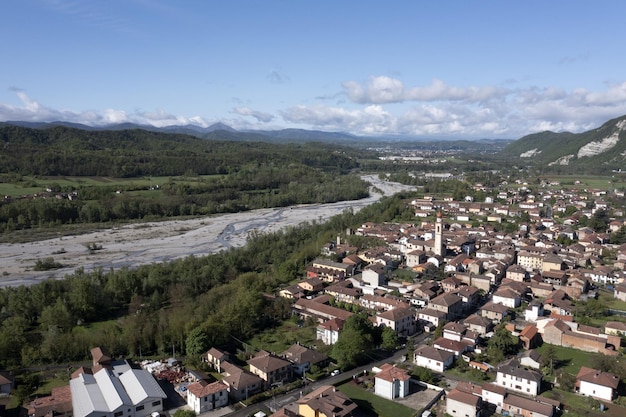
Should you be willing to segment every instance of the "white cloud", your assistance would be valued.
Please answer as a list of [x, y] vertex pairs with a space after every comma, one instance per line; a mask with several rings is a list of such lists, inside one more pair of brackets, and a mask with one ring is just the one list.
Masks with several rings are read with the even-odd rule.
[[366, 86], [350, 81], [342, 85], [352, 101], [341, 102], [335, 97], [335, 105], [311, 104], [299, 104], [287, 107], [279, 113], [283, 122], [279, 126], [273, 114], [241, 105], [230, 110], [236, 117], [208, 119], [199, 115], [185, 116], [161, 109], [150, 111], [116, 109], [75, 111], [50, 108], [30, 97], [23, 89], [11, 88], [21, 103], [16, 105], [0, 103], [0, 121], [28, 121], [39, 122], [64, 121], [94, 125], [125, 122], [163, 126], [192, 124], [206, 127], [218, 121], [238, 129], [272, 128], [298, 127], [332, 131], [344, 131], [359, 135], [423, 135], [474, 138], [494, 137], [515, 139], [530, 133], [546, 130], [580, 132], [592, 129], [613, 118], [626, 115], [626, 82], [610, 84], [603, 91], [593, 91], [583, 88], [565, 90], [560, 88], [531, 86], [526, 88], [504, 89], [497, 87], [456, 87], [437, 80], [427, 87], [406, 88], [401, 81], [388, 77], [373, 77]]
[[395, 103], [409, 101], [455, 101], [480, 102], [508, 95], [509, 90], [492, 86], [482, 87], [455, 87], [446, 85], [442, 80], [434, 79], [430, 85], [410, 88], [406, 88], [400, 80], [385, 76], [371, 77], [365, 86], [353, 81], [343, 82], [343, 87], [348, 98], [355, 103], [370, 103], [374, 104]]
[[265, 123], [272, 121], [274, 118], [274, 116], [268, 113], [263, 112], [254, 110], [247, 107], [237, 107], [233, 109], [233, 113], [243, 116], [250, 116], [256, 119], [257, 121]]

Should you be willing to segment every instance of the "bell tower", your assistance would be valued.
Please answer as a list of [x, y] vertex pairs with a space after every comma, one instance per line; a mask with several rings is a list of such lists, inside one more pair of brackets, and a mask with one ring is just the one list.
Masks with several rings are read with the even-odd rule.
[[436, 218], [435, 229], [435, 235], [434, 252], [436, 255], [443, 256], [443, 224], [441, 212], [437, 212]]

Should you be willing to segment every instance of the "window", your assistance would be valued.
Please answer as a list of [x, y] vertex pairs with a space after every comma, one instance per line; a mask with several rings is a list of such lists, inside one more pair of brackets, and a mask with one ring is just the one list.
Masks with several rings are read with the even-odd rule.
[[136, 407], [136, 411], [139, 411], [144, 410], [144, 405], [141, 405]]
[[152, 404], [152, 406], [157, 406], [161, 405], [161, 400], [157, 400], [159, 401], [154, 401]]
[[117, 417], [121, 417], [124, 413], [123, 411], [120, 411], [113, 414], [115, 415], [113, 416]]

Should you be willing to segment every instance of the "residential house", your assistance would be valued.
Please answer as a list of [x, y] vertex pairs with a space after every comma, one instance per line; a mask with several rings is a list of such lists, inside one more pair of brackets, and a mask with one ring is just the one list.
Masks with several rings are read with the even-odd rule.
[[519, 307], [521, 304], [521, 295], [517, 292], [511, 288], [507, 287], [501, 287], [492, 295], [492, 302], [496, 304], [501, 304], [508, 307], [512, 309]]
[[583, 366], [580, 369], [576, 377], [576, 391], [580, 394], [602, 400], [612, 401], [616, 395], [618, 386], [620, 381], [618, 376], [610, 373], [597, 370]]
[[554, 314], [563, 316], [564, 315], [569, 316], [573, 315], [574, 309], [574, 305], [569, 296], [562, 290], [555, 290], [548, 296], [544, 302], [544, 309]]
[[357, 404], [340, 391], [333, 386], [324, 385], [297, 400], [296, 402], [298, 409], [296, 414], [305, 417], [350, 417], [357, 408]]
[[359, 288], [355, 288], [350, 281], [341, 281], [336, 284], [328, 286], [324, 289], [325, 293], [333, 297], [336, 302], [346, 302], [352, 304], [358, 303], [358, 299], [362, 294], [362, 290]]
[[355, 266], [319, 258], [313, 261], [311, 265], [307, 267], [307, 277], [318, 277], [327, 282], [339, 281], [345, 279], [350, 276], [352, 276]]
[[483, 402], [495, 405], [497, 408], [501, 408], [503, 404], [506, 393], [506, 388], [493, 383], [484, 383], [482, 387], [482, 398]]
[[[429, 327], [436, 328], [442, 322], [446, 320], [447, 316], [446, 312], [439, 311], [432, 308], [427, 308], [419, 311], [418, 314], [418, 319], [424, 324], [425, 328]], [[428, 324], [433, 325], [429, 326]]]
[[375, 375], [375, 394], [387, 399], [392, 400], [399, 398], [403, 398], [409, 395], [410, 376], [407, 370], [400, 368], [398, 368], [394, 365], [386, 363], [380, 366], [381, 371]]
[[412, 268], [418, 265], [425, 263], [427, 258], [426, 254], [427, 253], [422, 250], [413, 250], [407, 253], [406, 254], [406, 265], [408, 268]]
[[525, 310], [524, 317], [525, 321], [535, 322], [540, 318], [538, 317], [543, 317], [544, 311], [542, 303], [537, 301], [532, 301]]
[[517, 264], [523, 267], [528, 271], [532, 271], [541, 270], [545, 251], [543, 248], [534, 247], [530, 248], [526, 247], [520, 250], [517, 255]]
[[521, 282], [527, 281], [529, 278], [528, 272], [522, 266], [514, 264], [509, 266], [506, 271], [506, 278], [516, 281]]
[[523, 330], [519, 333], [519, 339], [522, 344], [523, 348], [527, 350], [532, 349], [538, 346], [541, 341], [541, 337], [538, 332], [537, 326], [532, 324], [525, 326]]
[[6, 373], [2, 372], [0, 372], [0, 396], [2, 395], [6, 395], [11, 394], [13, 386], [13, 380], [11, 376]]
[[508, 389], [528, 395], [535, 396], [539, 394], [543, 377], [542, 373], [535, 370], [521, 368], [518, 359], [511, 359], [500, 364], [497, 368], [497, 374], [495, 383]]
[[537, 350], [531, 349], [523, 352], [520, 356], [520, 365], [529, 368], [540, 370], [541, 368], [541, 355]]
[[605, 325], [605, 334], [610, 335], [626, 335], [626, 323], [613, 321], [608, 321]]
[[614, 298], [619, 300], [622, 301], [626, 301], [626, 282], [625, 282], [615, 285], [614, 290]]
[[423, 345], [415, 349], [413, 361], [416, 365], [433, 370], [433, 371], [442, 372], [453, 364], [455, 357], [453, 353], [445, 351], [439, 350], [431, 346]]
[[222, 365], [222, 374], [224, 377], [222, 380], [228, 387], [229, 396], [235, 401], [240, 401], [245, 400], [251, 396], [262, 391], [265, 386], [265, 382], [261, 378], [234, 365], [228, 362], [224, 362]]
[[454, 292], [463, 285], [465, 285], [462, 280], [454, 276], [451, 276], [444, 279], [440, 282], [442, 288], [443, 288], [444, 292]]
[[482, 398], [476, 395], [456, 389], [452, 389], [446, 396], [446, 414], [455, 417], [455, 416], [462, 417], [479, 417], [481, 412], [482, 402]]
[[230, 354], [227, 352], [223, 352], [213, 347], [207, 351], [204, 358], [209, 365], [215, 370], [219, 373], [221, 373], [221, 365], [222, 363], [230, 360]]
[[293, 307], [295, 312], [296, 312], [301, 316], [306, 318], [311, 317], [315, 319], [320, 323], [330, 319], [338, 318], [344, 321], [354, 313], [335, 307], [331, 306], [321, 302], [318, 302], [317, 298], [310, 300], [303, 298], [297, 300]]
[[479, 291], [476, 287], [464, 285], [453, 292], [462, 298], [463, 308], [466, 311], [473, 311], [480, 302], [480, 295]]
[[461, 341], [468, 330], [466, 326], [460, 323], [456, 322], [448, 322], [443, 326], [443, 330], [442, 335], [444, 338], [457, 341]]
[[542, 260], [542, 264], [541, 269], [542, 273], [549, 271], [560, 271], [566, 268], [561, 257], [553, 253], [549, 253], [544, 256]]
[[322, 341], [325, 345], [331, 345], [335, 343], [338, 339], [339, 334], [346, 321], [338, 318], [333, 318], [322, 323], [318, 325], [317, 330], [317, 339]]
[[[51, 388], [51, 395], [42, 397], [37, 397], [28, 404], [28, 417], [71, 417], [73, 413], [72, 399], [70, 386], [69, 384], [63, 386]], [[0, 392], [0, 397], [7, 394], [6, 392]], [[0, 413], [1, 415], [3, 406], [0, 406]]]
[[359, 300], [360, 305], [367, 309], [374, 310], [389, 310], [402, 307], [402, 308], [409, 307], [409, 305], [404, 299], [400, 299], [392, 296], [384, 296], [369, 294], [361, 296]]
[[434, 298], [442, 292], [442, 290], [440, 286], [437, 282], [433, 281], [426, 281], [421, 284], [413, 289], [413, 293], [420, 298], [429, 301]]
[[493, 326], [493, 322], [489, 319], [481, 316], [477, 314], [472, 314], [463, 320], [463, 324], [470, 330], [476, 332], [479, 336], [484, 336], [492, 330]]
[[279, 290], [279, 296], [285, 298], [292, 299], [296, 299], [301, 298], [305, 296], [305, 292], [303, 288], [297, 284], [294, 284]]
[[428, 307], [438, 311], [446, 313], [446, 319], [451, 320], [461, 316], [463, 311], [463, 302], [461, 297], [456, 294], [452, 293], [445, 293], [436, 297], [429, 302]]
[[260, 351], [256, 356], [248, 360], [247, 362], [250, 368], [250, 372], [260, 377], [265, 383], [266, 388], [268, 388], [274, 384], [281, 383], [292, 379], [292, 367], [289, 361], [279, 358], [265, 351]]
[[543, 282], [553, 285], [556, 289], [566, 285], [567, 281], [567, 273], [564, 271], [543, 271], [541, 274]]
[[512, 416], [533, 417], [552, 417], [554, 414], [554, 405], [544, 401], [548, 399], [540, 398], [532, 399], [512, 394], [507, 394], [503, 402], [502, 410]]
[[495, 323], [500, 323], [508, 314], [509, 308], [502, 304], [497, 304], [492, 302], [488, 302], [479, 309], [481, 316], [485, 317], [491, 320]]
[[374, 287], [379, 287], [384, 285], [386, 281], [386, 274], [385, 267], [379, 264], [372, 264], [364, 268], [362, 272], [362, 281], [368, 285]]
[[324, 281], [317, 277], [312, 277], [299, 282], [298, 284], [302, 289], [309, 293], [316, 293], [324, 289]]
[[293, 371], [297, 375], [302, 376], [313, 367], [311, 366], [325, 367], [331, 361], [328, 357], [322, 353], [316, 350], [310, 349], [297, 343], [292, 345], [289, 349], [282, 353], [283, 357], [292, 363]]
[[449, 352], [453, 354], [457, 358], [467, 351], [472, 351], [475, 345], [475, 344], [468, 340], [464, 340], [458, 341], [449, 339], [444, 337], [440, 337], [433, 342], [433, 347], [439, 350]]
[[210, 383], [204, 380], [201, 380], [187, 385], [187, 405], [197, 414], [214, 410], [228, 405], [229, 398], [228, 395], [228, 386], [221, 381], [218, 381]]
[[415, 313], [413, 309], [409, 307], [398, 307], [383, 312], [379, 312], [375, 317], [377, 326], [386, 326], [391, 328], [397, 332], [401, 336], [412, 336], [417, 330], [416, 326]]

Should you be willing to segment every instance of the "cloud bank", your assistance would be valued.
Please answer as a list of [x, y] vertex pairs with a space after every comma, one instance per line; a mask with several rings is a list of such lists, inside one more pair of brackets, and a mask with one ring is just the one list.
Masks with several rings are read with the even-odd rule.
[[[569, 91], [551, 87], [508, 88], [493, 86], [475, 86], [465, 87], [449, 85], [437, 78], [428, 85], [406, 87], [400, 79], [377, 75], [362, 83], [352, 80], [344, 82], [337, 93], [312, 99], [306, 104], [295, 104], [281, 109], [269, 111], [242, 106], [231, 109], [229, 118], [178, 115], [173, 112], [160, 109], [153, 111], [111, 109], [76, 111], [55, 109], [44, 105], [33, 99], [22, 89], [11, 88], [20, 101], [20, 105], [0, 104], [0, 121], [24, 121], [39, 122], [62, 121], [98, 126], [115, 123], [151, 124], [157, 127], [192, 124], [206, 127], [219, 121], [238, 129], [297, 127], [330, 131], [344, 131], [359, 135], [408, 135], [433, 137], [484, 138], [518, 138], [527, 134], [546, 130], [580, 132], [597, 127], [609, 119], [626, 114], [626, 82], [610, 84], [602, 91], [592, 91], [582, 88]], [[278, 125], [269, 127], [269, 122]]]

